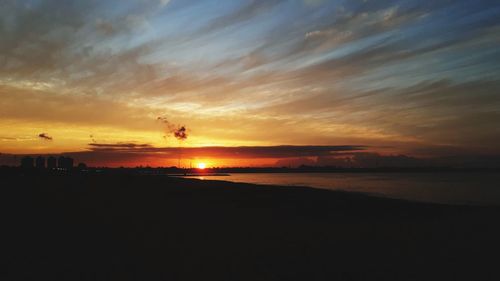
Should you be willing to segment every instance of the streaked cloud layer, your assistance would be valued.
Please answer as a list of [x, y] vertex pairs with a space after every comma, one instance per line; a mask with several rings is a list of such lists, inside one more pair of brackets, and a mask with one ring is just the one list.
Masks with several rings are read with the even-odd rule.
[[[495, 1], [402, 1], [268, 0], [209, 1], [177, 0], [105, 1], [7, 0], [0, 3], [0, 149], [5, 153], [46, 153], [89, 150], [88, 143], [146, 143], [156, 147], [179, 146], [175, 139], [164, 139], [157, 117], [164, 116], [190, 128], [190, 138], [181, 145], [190, 146], [360, 145], [392, 147], [394, 151], [414, 155], [435, 155], [463, 149], [476, 153], [498, 153], [497, 143], [500, 139], [500, 5]], [[36, 136], [44, 131], [54, 140], [44, 143]]]

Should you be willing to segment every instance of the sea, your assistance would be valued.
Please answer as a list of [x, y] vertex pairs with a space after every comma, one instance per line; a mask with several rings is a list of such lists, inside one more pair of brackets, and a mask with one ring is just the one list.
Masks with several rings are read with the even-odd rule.
[[338, 190], [363, 193], [375, 196], [426, 202], [461, 205], [467, 205], [500, 206], [500, 172], [444, 172], [442, 173], [233, 173], [225, 175], [198, 175], [189, 177], [204, 180], [217, 180], [257, 184], [288, 186], [300, 186], [332, 190]]

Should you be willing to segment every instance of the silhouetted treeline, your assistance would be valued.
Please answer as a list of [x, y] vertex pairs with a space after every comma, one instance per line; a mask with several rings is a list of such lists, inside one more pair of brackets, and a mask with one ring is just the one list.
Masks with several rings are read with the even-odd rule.
[[461, 171], [465, 172], [474, 171], [500, 171], [500, 169], [494, 168], [463, 168], [441, 167], [416, 167], [414, 168], [398, 167], [362, 168], [353, 168], [333, 167], [301, 166], [296, 168], [282, 167], [239, 167], [217, 168], [210, 168], [202, 170], [196, 169], [187, 169], [191, 173], [340, 173], [349, 172], [353, 173], [382, 172], [454, 172]]
[[304, 166], [296, 168], [280, 167], [227, 167], [207, 168], [202, 170], [193, 168], [188, 169], [173, 167], [162, 167], [154, 168], [150, 167], [120, 168], [98, 167], [88, 167], [81, 162], [77, 167], [70, 169], [40, 169], [21, 167], [12, 167], [4, 166], [0, 167], [1, 173], [12, 173], [16, 172], [33, 173], [48, 173], [55, 174], [59, 173], [63, 174], [74, 173], [103, 174], [129, 174], [152, 175], [173, 175], [177, 176], [190, 175], [226, 175], [232, 173], [432, 173], [455, 172], [500, 172], [500, 169], [494, 168], [438, 168], [434, 167], [422, 168], [349, 168]]

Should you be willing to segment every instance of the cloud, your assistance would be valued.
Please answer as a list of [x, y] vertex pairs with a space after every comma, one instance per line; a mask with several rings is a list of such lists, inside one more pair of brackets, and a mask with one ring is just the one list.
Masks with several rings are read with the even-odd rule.
[[[124, 102], [111, 101], [91, 95], [68, 95], [55, 93], [51, 91], [39, 90], [32, 90], [16, 87], [0, 85], [0, 91], [2, 106], [1, 117], [6, 120], [23, 120], [26, 122], [50, 122], [70, 124], [78, 126], [110, 126], [135, 130], [144, 129], [157, 130], [153, 121], [144, 123], [144, 117], [155, 111], [148, 108], [140, 108], [131, 106]], [[95, 112], [100, 112], [100, 114], [95, 114]], [[127, 120], [124, 124], [123, 120]]]
[[168, 5], [171, 1], [172, 0], [161, 0], [159, 1], [160, 3], [160, 7], [162, 8]]
[[164, 124], [165, 128], [167, 132], [167, 136], [172, 135], [170, 136], [174, 136], [177, 140], [181, 141], [185, 141], [188, 137], [188, 131], [186, 127], [186, 126], [177, 125], [177, 126], [168, 121], [167, 118], [163, 117], [157, 117], [157, 120]]
[[110, 144], [91, 143], [87, 145], [91, 146], [91, 150], [96, 150], [103, 151], [107, 150], [112, 151], [124, 151], [135, 152], [142, 149], [147, 150], [155, 148], [152, 145], [148, 144], [123, 143]]
[[37, 136], [41, 139], [51, 141], [54, 139], [51, 137], [46, 133], [41, 133]]
[[227, 147], [220, 146], [206, 147], [156, 147], [149, 144], [145, 144], [129, 142], [125, 143], [89, 143], [87, 151], [65, 152], [61, 154], [72, 157], [78, 162], [84, 162], [92, 166], [110, 166], [114, 167], [121, 166], [160, 166], [177, 165], [180, 158], [184, 161], [189, 161], [192, 159], [212, 159], [217, 165], [224, 166], [230, 165], [243, 166], [248, 165], [252, 166], [273, 165], [275, 159], [284, 158], [293, 158], [316, 157], [320, 155], [327, 156], [341, 151], [346, 152], [362, 151], [366, 148], [362, 146], [253, 146]]
[[[394, 1], [379, 1], [382, 5], [367, 5], [366, 1], [352, 1], [355, 8], [347, 8], [343, 6], [337, 6], [321, 17], [308, 21], [308, 15], [300, 15], [305, 23], [300, 26], [291, 25], [277, 29], [266, 37], [265, 43], [251, 52], [262, 57], [268, 57], [268, 61], [261, 61], [259, 65], [274, 64], [278, 61], [286, 62], [290, 60], [294, 61], [327, 53], [339, 48], [345, 47], [350, 44], [357, 44], [361, 40], [365, 40], [369, 38], [375, 38], [389, 32], [397, 31], [408, 25], [417, 23], [438, 5], [401, 7]], [[281, 51], [266, 56], [270, 50], [280, 49]], [[298, 32], [303, 32], [298, 39]]]
[[255, 0], [250, 0], [248, 4], [246, 4], [239, 8], [234, 11], [227, 14], [219, 17], [213, 20], [205, 27], [199, 30], [199, 34], [204, 34], [208, 32], [213, 32], [225, 28], [233, 26], [243, 22], [248, 21], [255, 17], [260, 16], [266, 12], [270, 10], [281, 3], [286, 2], [285, 0], [269, 0], [265, 1]]
[[283, 159], [276, 162], [276, 166], [281, 166], [298, 167], [304, 165], [309, 166], [313, 166], [349, 168], [407, 168], [445, 166], [451, 163], [446, 163], [442, 161], [438, 161], [436, 157], [431, 159], [412, 157], [405, 155], [382, 155], [377, 153], [363, 152], [346, 152], [344, 153], [335, 153], [335, 155], [325, 156], [321, 156], [313, 158], [309, 158]]
[[[89, 133], [112, 129], [123, 130], [113, 136], [100, 137], [98, 141], [120, 142], [139, 132], [148, 137], [134, 139], [144, 141], [159, 130], [153, 119], [160, 115], [175, 116], [193, 132], [186, 145], [222, 145], [328, 144], [357, 143], [398, 145], [411, 152], [417, 146], [467, 146], [478, 151], [494, 151], [500, 134], [494, 121], [499, 119], [497, 44], [500, 40], [498, 12], [493, 2], [439, 1], [424, 4], [417, 1], [322, 1], [321, 5], [306, 5], [316, 1], [250, 1], [214, 4], [206, 2], [146, 0], [142, 1], [43, 1], [1, 1], [0, 6], [0, 128], [7, 139], [2, 140], [2, 149], [19, 149], [13, 143], [24, 136], [38, 123], [40, 132], [51, 127], [51, 132], [74, 143], [74, 150], [83, 149]], [[81, 137], [53, 131], [54, 127], [83, 132]], [[158, 7], [168, 4], [168, 9], [159, 11]], [[262, 134], [263, 128], [271, 128], [270, 133]], [[31, 148], [39, 144], [35, 136]], [[13, 123], [20, 124], [12, 133]]]
[[316, 166], [317, 162], [313, 159], [309, 158], [289, 158], [285, 159], [281, 159], [277, 161], [275, 165], [278, 167], [298, 167], [303, 165], [310, 166]]
[[312, 6], [316, 6], [321, 4], [325, 2], [326, 1], [328, 0], [303, 0], [304, 4]]
[[330, 155], [334, 152], [343, 151], [351, 151], [364, 150], [366, 146], [352, 146], [348, 145], [344, 146], [250, 146], [228, 147], [221, 147], [217, 146], [211, 147], [154, 147], [148, 144], [121, 143], [115, 144], [102, 144], [92, 143], [89, 144], [91, 152], [109, 152], [134, 153], [154, 153], [177, 156], [180, 150], [184, 157], [205, 157], [242, 159], [249, 158], [282, 158]]
[[26, 136], [18, 136], [14, 137], [6, 136], [0, 136], [0, 141], [7, 142], [22, 142], [33, 141], [38, 139], [38, 137]]

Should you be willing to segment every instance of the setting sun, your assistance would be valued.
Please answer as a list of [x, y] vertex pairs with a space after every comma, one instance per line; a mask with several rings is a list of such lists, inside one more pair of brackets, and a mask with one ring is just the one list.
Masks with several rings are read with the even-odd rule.
[[206, 164], [204, 163], [198, 163], [198, 168], [201, 169], [205, 169], [206, 168]]

